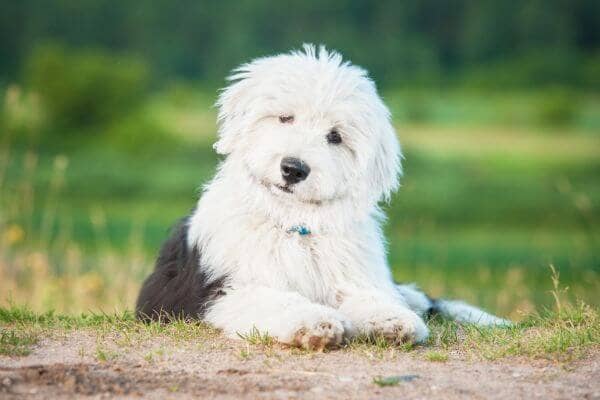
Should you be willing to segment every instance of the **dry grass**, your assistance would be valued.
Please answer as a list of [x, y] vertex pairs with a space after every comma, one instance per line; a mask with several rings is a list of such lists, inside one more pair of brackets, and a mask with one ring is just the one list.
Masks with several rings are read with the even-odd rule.
[[[23, 157], [21, 175], [15, 191], [2, 184], [10, 153], [10, 146], [0, 146], [4, 153], [0, 167], [0, 290], [3, 296], [0, 302], [10, 301], [26, 304], [38, 311], [51, 309], [66, 313], [80, 312], [93, 309], [124, 310], [134, 303], [142, 273], [151, 263], [143, 252], [139, 232], [133, 230], [129, 239], [128, 252], [124, 254], [105, 246], [99, 251], [90, 252], [75, 239], [72, 226], [69, 220], [57, 220], [56, 212], [58, 195], [64, 185], [65, 173], [68, 166], [68, 157], [61, 155], [55, 157], [49, 186], [42, 199], [37, 198], [33, 176], [38, 173], [37, 154], [30, 152]], [[105, 219], [100, 210], [90, 210], [89, 223], [94, 226], [99, 244], [106, 241], [103, 237]], [[41, 223], [34, 223], [34, 206], [42, 209]]]

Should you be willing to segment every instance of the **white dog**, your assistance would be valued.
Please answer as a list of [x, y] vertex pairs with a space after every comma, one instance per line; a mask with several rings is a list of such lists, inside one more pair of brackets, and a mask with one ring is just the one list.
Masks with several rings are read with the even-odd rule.
[[303, 51], [257, 59], [236, 69], [230, 78], [231, 84], [219, 96], [219, 137], [214, 147], [224, 158], [211, 182], [207, 184], [192, 216], [183, 221], [163, 248], [154, 273], [146, 280], [138, 301], [138, 316], [154, 318], [163, 313], [201, 318], [232, 336], [257, 329], [287, 344], [316, 349], [339, 345], [343, 339], [359, 334], [381, 335], [395, 342], [422, 342], [428, 337], [428, 329], [423, 319], [428, 313], [436, 312], [459, 321], [488, 325], [508, 322], [461, 302], [430, 299], [413, 286], [394, 284], [388, 267], [381, 223], [384, 217], [377, 203], [387, 200], [398, 187], [401, 151], [388, 111], [366, 71], [347, 62], [337, 53], [305, 45]]

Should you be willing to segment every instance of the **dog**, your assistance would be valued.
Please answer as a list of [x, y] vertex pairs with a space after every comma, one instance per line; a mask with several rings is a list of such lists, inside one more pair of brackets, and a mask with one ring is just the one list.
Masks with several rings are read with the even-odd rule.
[[287, 345], [320, 350], [341, 345], [344, 340], [358, 335], [377, 336], [396, 343], [416, 343], [425, 341], [429, 335], [425, 318], [433, 312], [458, 321], [486, 325], [505, 325], [509, 322], [460, 301], [431, 299], [413, 285], [400, 285], [393, 282], [386, 258], [386, 249], [381, 227], [384, 217], [380, 207], [398, 187], [401, 173], [401, 148], [387, 108], [365, 70], [346, 61], [335, 51], [304, 44], [303, 50], [254, 60], [235, 69], [218, 99], [218, 138], [214, 148], [223, 158], [214, 177], [206, 186], [192, 214], [180, 222], [162, 248], [154, 271], [143, 284], [136, 306], [137, 317], [145, 320], [171, 316], [204, 320], [233, 337], [257, 330]]

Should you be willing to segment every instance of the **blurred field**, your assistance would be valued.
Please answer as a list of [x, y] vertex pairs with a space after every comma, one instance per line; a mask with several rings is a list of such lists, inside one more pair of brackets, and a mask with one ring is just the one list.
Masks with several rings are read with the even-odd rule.
[[[549, 92], [507, 93], [496, 96], [467, 92], [390, 92], [383, 93], [394, 113], [405, 153], [403, 186], [387, 208], [389, 219], [386, 229], [389, 242], [390, 262], [397, 280], [417, 282], [432, 295], [464, 298], [516, 319], [552, 303], [549, 265], [559, 269], [562, 284], [570, 287], [565, 297], [599, 305], [600, 275], [600, 147], [598, 97], [592, 94], [569, 93], [577, 107], [549, 101]], [[68, 141], [53, 139], [52, 134], [42, 134], [48, 117], [35, 94], [14, 86], [7, 89], [3, 101], [3, 133], [0, 153], [0, 303], [27, 303], [36, 310], [54, 309], [67, 312], [132, 308], [142, 278], [150, 271], [155, 253], [174, 221], [190, 212], [195, 203], [200, 185], [212, 176], [217, 160], [211, 148], [215, 130], [214, 90], [177, 84], [142, 101], [142, 105], [102, 128], [101, 134], [80, 130]], [[97, 135], [85, 140], [78, 136]]]

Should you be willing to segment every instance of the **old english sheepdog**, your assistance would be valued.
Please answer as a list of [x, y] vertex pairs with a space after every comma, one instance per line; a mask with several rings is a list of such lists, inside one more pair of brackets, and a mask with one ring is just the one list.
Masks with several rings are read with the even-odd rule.
[[258, 330], [285, 344], [312, 349], [333, 347], [358, 334], [382, 336], [393, 342], [423, 342], [429, 335], [424, 319], [433, 312], [458, 321], [488, 325], [509, 323], [463, 302], [431, 299], [412, 285], [399, 285], [393, 281], [386, 259], [386, 250], [381, 224], [384, 217], [378, 203], [388, 200], [399, 185], [401, 149], [387, 108], [365, 70], [346, 61], [336, 52], [306, 44], [302, 51], [257, 59], [234, 70], [218, 100], [218, 139], [214, 148], [223, 158], [214, 177], [205, 187], [192, 215], [181, 222], [163, 246], [154, 271], [145, 282], [138, 299], [137, 315], [144, 320], [167, 315], [202, 319], [232, 336]]

